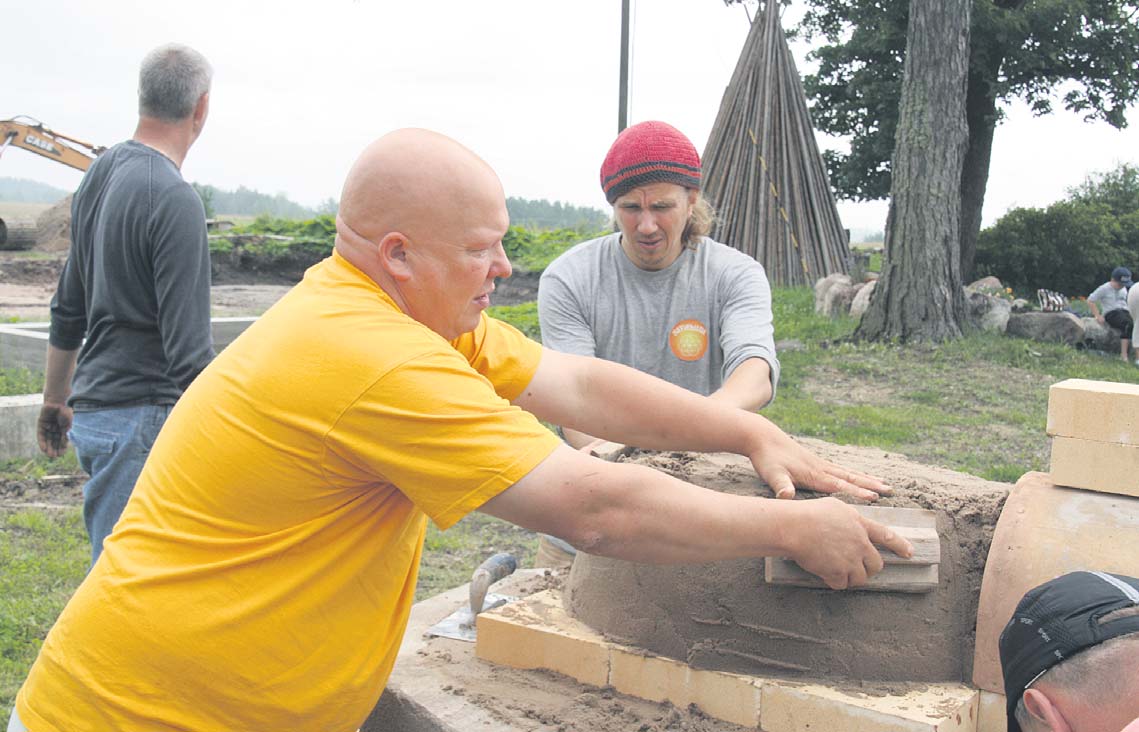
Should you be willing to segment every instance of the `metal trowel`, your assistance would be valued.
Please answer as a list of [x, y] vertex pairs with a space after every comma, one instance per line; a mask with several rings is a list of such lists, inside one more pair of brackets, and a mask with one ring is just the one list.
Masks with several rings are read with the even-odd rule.
[[498, 553], [486, 560], [474, 571], [470, 584], [469, 604], [457, 610], [427, 630], [424, 635], [428, 637], [435, 636], [444, 637], [469, 642], [476, 642], [476, 620], [478, 613], [500, 606], [518, 598], [509, 596], [487, 593], [490, 585], [512, 574], [517, 568], [517, 560], [510, 553]]

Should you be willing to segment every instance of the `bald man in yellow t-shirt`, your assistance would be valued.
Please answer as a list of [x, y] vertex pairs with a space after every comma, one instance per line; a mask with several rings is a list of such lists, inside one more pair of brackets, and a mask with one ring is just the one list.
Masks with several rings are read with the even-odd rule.
[[537, 418], [646, 448], [730, 451], [749, 456], [759, 473], [782, 497], [793, 495], [795, 484], [873, 498], [886, 489], [877, 480], [840, 469], [809, 454], [763, 417], [725, 406], [617, 364], [547, 351], [507, 325], [484, 316], [495, 278], [511, 274], [501, 241], [508, 224], [501, 184], [486, 163], [451, 139], [423, 130], [400, 130], [373, 142], [354, 165], [343, 189], [335, 252], [218, 357], [196, 380], [169, 417], [103, 554], [53, 627], [17, 700], [18, 722], [33, 732], [96, 730], [356, 730], [377, 702], [393, 665], [413, 599], [427, 517], [444, 530], [475, 509], [566, 539], [592, 553], [651, 562], [700, 562], [777, 553], [791, 557], [838, 589], [863, 583], [883, 566], [874, 542], [908, 555], [910, 544], [835, 500], [780, 501], [713, 493], [640, 466], [606, 463], [564, 446]]

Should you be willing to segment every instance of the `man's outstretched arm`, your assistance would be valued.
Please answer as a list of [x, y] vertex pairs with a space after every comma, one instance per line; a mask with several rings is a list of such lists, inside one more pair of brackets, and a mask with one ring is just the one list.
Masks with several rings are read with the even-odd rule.
[[727, 494], [700, 488], [647, 467], [626, 463], [610, 463], [561, 446], [522, 479], [482, 506], [481, 511], [528, 528], [562, 537], [581, 550], [594, 554], [654, 564], [705, 562], [759, 556], [788, 556], [836, 590], [862, 585], [884, 566], [875, 544], [882, 545], [905, 557], [913, 553], [909, 542], [833, 498], [796, 501], [783, 501]]
[[748, 457], [761, 477], [780, 498], [791, 498], [796, 485], [827, 493], [842, 492], [871, 501], [890, 490], [877, 479], [838, 467], [813, 455], [764, 417], [706, 398], [636, 370], [607, 361], [544, 350], [541, 363], [531, 382], [514, 402], [544, 420], [611, 441], [649, 449], [730, 452]]

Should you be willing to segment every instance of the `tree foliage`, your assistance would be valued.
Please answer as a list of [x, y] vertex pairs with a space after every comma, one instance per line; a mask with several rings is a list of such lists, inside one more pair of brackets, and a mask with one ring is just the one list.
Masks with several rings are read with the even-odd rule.
[[1072, 295], [1086, 294], [1106, 280], [1115, 266], [1125, 265], [1139, 272], [1139, 166], [1124, 164], [1109, 172], [1088, 177], [1083, 184], [1070, 190], [1068, 197], [1045, 208], [1018, 208], [1010, 211], [979, 236], [977, 258], [978, 272], [994, 275], [1020, 292], [1029, 293], [1042, 287]]
[[[1090, 119], [1101, 119], [1118, 128], [1126, 127], [1125, 109], [1139, 98], [1139, 3], [1120, 0], [1030, 0], [1020, 8], [997, 8], [991, 0], [973, 0], [971, 28], [969, 106], [975, 106], [983, 95], [1002, 103], [1019, 97], [1038, 114], [1050, 113], [1057, 103]], [[879, 199], [888, 196], [904, 55], [909, 0], [808, 0], [809, 8], [796, 32], [809, 39], [822, 37], [826, 43], [810, 53], [820, 68], [803, 79], [815, 125], [824, 132], [851, 137], [850, 153], [827, 152], [826, 156], [833, 186], [845, 197], [862, 200]], [[987, 122], [995, 125], [1001, 115], [995, 108]], [[982, 131], [970, 128], [971, 137]]]

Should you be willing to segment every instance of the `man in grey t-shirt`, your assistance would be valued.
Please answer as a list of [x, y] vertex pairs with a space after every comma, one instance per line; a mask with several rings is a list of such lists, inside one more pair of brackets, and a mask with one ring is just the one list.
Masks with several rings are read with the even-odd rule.
[[1132, 285], [1131, 271], [1125, 267], [1116, 267], [1112, 272], [1110, 280], [1096, 288], [1088, 298], [1088, 304], [1093, 316], [1101, 325], [1105, 324], [1119, 331], [1121, 339], [1121, 356], [1124, 361], [1129, 361], [1132, 333], [1134, 325], [1128, 304], [1128, 290]]
[[[613, 207], [618, 232], [577, 245], [554, 261], [541, 276], [538, 305], [543, 344], [555, 350], [606, 359], [628, 365], [690, 390], [754, 412], [773, 399], [780, 371], [774, 345], [770, 288], [763, 267], [751, 257], [708, 238], [714, 214], [700, 192], [700, 159], [692, 143], [679, 131], [663, 122], [649, 121], [623, 130], [611, 147], [601, 168], [601, 186]], [[598, 441], [592, 437], [566, 428], [563, 436], [573, 446], [587, 449]], [[540, 548], [540, 560], [553, 559], [548, 540]]]
[[84, 487], [84, 517], [92, 547], [92, 564], [99, 558], [103, 542], [120, 516], [153, 442], [172, 405], [213, 356], [210, 329], [210, 267], [203, 203], [181, 175], [180, 167], [207, 120], [212, 69], [206, 59], [191, 48], [172, 44], [155, 49], [142, 62], [139, 80], [139, 121], [133, 137], [102, 154], [87, 172], [72, 202], [72, 245], [53, 300], [43, 405], [38, 422], [39, 447], [51, 457], [62, 454], [70, 437], [89, 480]]

